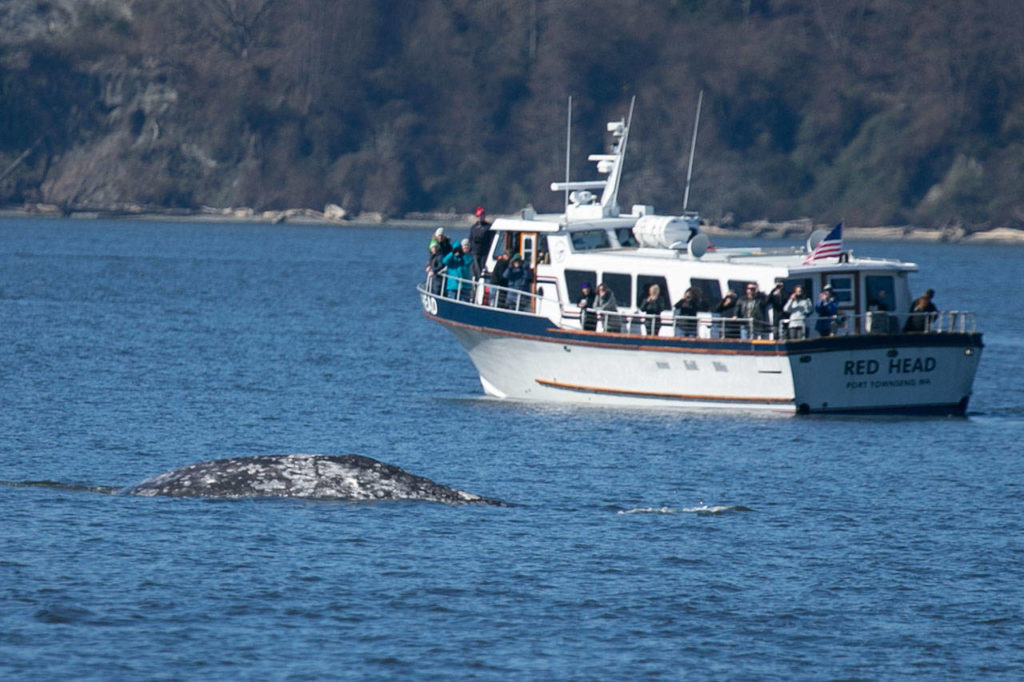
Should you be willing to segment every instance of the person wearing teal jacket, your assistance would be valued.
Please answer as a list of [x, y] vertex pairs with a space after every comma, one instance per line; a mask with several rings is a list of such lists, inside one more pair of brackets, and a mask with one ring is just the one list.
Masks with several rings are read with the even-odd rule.
[[467, 301], [471, 300], [472, 286], [471, 278], [473, 260], [470, 251], [470, 244], [468, 239], [463, 239], [459, 247], [455, 248], [441, 260], [447, 268], [446, 297]]

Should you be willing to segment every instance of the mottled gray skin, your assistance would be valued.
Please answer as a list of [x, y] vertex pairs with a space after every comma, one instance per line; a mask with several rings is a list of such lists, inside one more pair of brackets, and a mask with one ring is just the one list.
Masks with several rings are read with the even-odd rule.
[[118, 491], [121, 495], [231, 498], [284, 497], [355, 500], [411, 500], [437, 502], [449, 504], [486, 504], [504, 506], [501, 501], [486, 498], [448, 487], [409, 473], [397, 467], [361, 455], [344, 455], [338, 456], [298, 454], [258, 456], [207, 461], [172, 470], [147, 479]]

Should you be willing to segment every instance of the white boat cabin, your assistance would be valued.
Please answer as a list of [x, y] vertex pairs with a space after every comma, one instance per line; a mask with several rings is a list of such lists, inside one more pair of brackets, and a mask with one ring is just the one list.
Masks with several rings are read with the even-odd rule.
[[[672, 307], [689, 287], [695, 287], [713, 309], [730, 290], [742, 299], [747, 284], [754, 282], [765, 296], [781, 281], [787, 298], [798, 284], [813, 303], [826, 285], [832, 287], [842, 322], [835, 331], [837, 335], [900, 330], [914, 300], [907, 276], [918, 269], [915, 264], [892, 260], [856, 258], [852, 251], [843, 251], [837, 262], [804, 264], [805, 247], [759, 248], [715, 248], [699, 230], [699, 222], [694, 214], [681, 217], [654, 216], [648, 206], [634, 206], [632, 214], [571, 221], [567, 226], [564, 214], [537, 215], [527, 208], [519, 218], [498, 218], [491, 227], [495, 235], [487, 263], [490, 271], [501, 254], [519, 254], [534, 274], [535, 311], [564, 327], [580, 327], [578, 303], [583, 283], [603, 283], [613, 291], [620, 313], [636, 313], [651, 284], [659, 284], [667, 311], [663, 316], [669, 321]], [[871, 321], [874, 311], [885, 311], [885, 329], [879, 329], [880, 316]], [[662, 327], [662, 335], [672, 335], [671, 327]]]

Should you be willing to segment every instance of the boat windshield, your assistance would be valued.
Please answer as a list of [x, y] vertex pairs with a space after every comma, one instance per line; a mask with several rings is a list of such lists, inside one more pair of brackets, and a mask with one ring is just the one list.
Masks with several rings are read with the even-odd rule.
[[593, 230], [586, 230], [571, 233], [572, 244], [575, 252], [610, 248], [610, 244], [607, 233], [604, 229], [597, 229]]

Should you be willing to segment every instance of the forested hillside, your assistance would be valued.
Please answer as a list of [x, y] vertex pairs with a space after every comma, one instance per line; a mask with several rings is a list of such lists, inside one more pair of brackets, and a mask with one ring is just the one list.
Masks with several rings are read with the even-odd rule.
[[859, 225], [907, 224], [974, 229], [1024, 223], [1024, 3], [1000, 0], [191, 0], [5, 0], [0, 5], [0, 203], [45, 202], [68, 207], [136, 204], [155, 207], [244, 206], [266, 209], [340, 204], [350, 212], [468, 211], [481, 202], [494, 213], [514, 211], [533, 201], [538, 210], [558, 210], [562, 200], [547, 187], [564, 176], [566, 99], [574, 100], [573, 174], [578, 180], [595, 176], [585, 158], [603, 144], [604, 122], [626, 115], [631, 97], [638, 98], [620, 203], [651, 202], [663, 213], [680, 212], [697, 93], [705, 91], [690, 207], [722, 223], [807, 216]]

